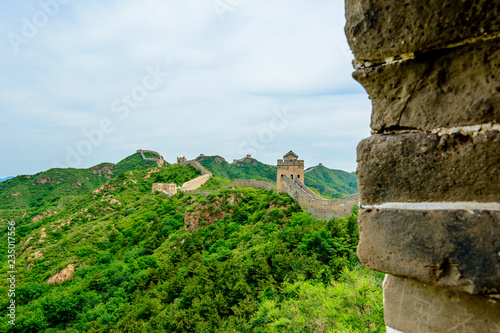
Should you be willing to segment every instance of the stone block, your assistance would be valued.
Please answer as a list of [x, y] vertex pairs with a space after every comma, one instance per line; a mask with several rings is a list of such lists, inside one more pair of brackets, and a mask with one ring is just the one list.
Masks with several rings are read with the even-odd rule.
[[500, 211], [478, 210], [474, 211], [460, 210], [455, 211], [443, 210], [427, 211], [387, 209], [360, 209], [358, 222], [360, 233], [360, 240], [357, 251], [359, 259], [364, 266], [370, 269], [401, 277], [412, 278], [431, 285], [450, 288], [473, 294], [500, 294]]
[[386, 58], [413, 52], [439, 48], [468, 39], [484, 36], [500, 30], [499, 4], [497, 0], [470, 0], [466, 1], [448, 0], [423, 0], [419, 1], [409, 0], [394, 1], [380, 0], [345, 0], [346, 18], [345, 32], [349, 43], [356, 59], [363, 60], [382, 61]]
[[388, 275], [384, 282], [384, 315], [386, 324], [397, 332], [414, 333], [447, 332], [492, 333], [500, 332], [500, 299], [483, 296], [476, 296], [423, 284], [417, 281], [399, 278]]
[[466, 201], [489, 202], [500, 202], [500, 133], [494, 129], [470, 135], [454, 134], [411, 133], [395, 135], [374, 135], [360, 142], [357, 149], [358, 168], [357, 173], [362, 204], [377, 204], [385, 202], [439, 202], [446, 201], [455, 202]]
[[430, 130], [442, 127], [450, 127], [488, 123], [500, 123], [500, 46], [499, 39], [445, 50], [430, 52], [415, 59], [369, 68], [359, 69], [353, 73], [353, 77], [364, 86], [372, 101], [372, 112], [371, 125], [372, 129], [379, 132], [388, 129], [397, 129], [404, 128]]

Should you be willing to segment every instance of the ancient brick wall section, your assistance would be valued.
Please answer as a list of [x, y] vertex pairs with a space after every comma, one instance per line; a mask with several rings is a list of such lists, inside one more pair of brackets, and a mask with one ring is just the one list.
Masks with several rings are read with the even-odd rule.
[[184, 192], [187, 191], [191, 191], [195, 190], [199, 188], [209, 180], [212, 176], [212, 174], [205, 174], [189, 181], [184, 183], [181, 187], [177, 189]]
[[371, 136], [358, 145], [358, 177], [361, 205], [358, 222], [360, 231], [358, 255], [364, 266], [388, 274], [384, 286], [385, 321], [390, 332], [500, 332], [500, 36], [500, 3], [496, 0], [428, 0], [424, 1], [396, 0], [346, 0], [346, 36], [355, 57], [353, 77], [364, 86], [372, 101]]
[[202, 176], [205, 175], [209, 174], [212, 175], [209, 171], [202, 166], [198, 161], [192, 160], [188, 160], [190, 161], [180, 161], [179, 165], [190, 165], [199, 170], [200, 170]]
[[169, 195], [175, 195], [177, 192], [177, 185], [174, 183], [153, 183], [152, 188], [152, 192], [153, 194], [157, 192], [157, 191], [162, 192]]
[[226, 187], [236, 186], [249, 187], [259, 189], [271, 190], [276, 189], [276, 186], [272, 183], [264, 181], [254, 180], [234, 180], [225, 186]]
[[[144, 150], [140, 149], [136, 151], [138, 152], [136, 153], [140, 153], [142, 158], [145, 160], [147, 160], [156, 161], [158, 167], [163, 167], [165, 164], [164, 158], [158, 152], [149, 150]], [[144, 154], [145, 153], [152, 153], [157, 155], [159, 157], [155, 158], [146, 158]]]
[[329, 219], [332, 217], [346, 217], [352, 214], [351, 210], [353, 206], [359, 204], [359, 195], [356, 194], [338, 199], [327, 200], [318, 196], [298, 180], [291, 180], [288, 176], [283, 176], [281, 182], [283, 187], [283, 191], [292, 197], [301, 207], [310, 212], [315, 217], [325, 219]]

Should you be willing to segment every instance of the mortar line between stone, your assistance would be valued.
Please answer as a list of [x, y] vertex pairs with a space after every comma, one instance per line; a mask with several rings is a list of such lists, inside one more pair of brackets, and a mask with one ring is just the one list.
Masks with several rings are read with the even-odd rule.
[[414, 210], [464, 210], [475, 211], [479, 210], [500, 211], [500, 203], [496, 203], [464, 202], [420, 202], [416, 203], [402, 202], [388, 202], [383, 204], [373, 205], [364, 205], [360, 204], [360, 208], [367, 209], [391, 209]]
[[379, 66], [383, 66], [406, 61], [416, 59], [415, 53], [421, 54], [438, 50], [442, 50], [449, 49], [465, 45], [475, 44], [476, 43], [488, 41], [500, 38], [500, 31], [495, 31], [490, 34], [468, 38], [458, 42], [444, 45], [439, 45], [435, 47], [428, 49], [391, 56], [384, 58], [382, 62], [373, 63], [374, 60], [355, 60], [353, 66], [355, 70], [362, 68], [368, 69], [369, 68], [374, 68]]
[[484, 123], [486, 124], [480, 124], [463, 126], [449, 127], [441, 127], [426, 131], [424, 130], [411, 129], [395, 130], [387, 130], [382, 132], [374, 131], [370, 134], [382, 134], [386, 135], [403, 134], [416, 134], [431, 133], [439, 135], [439, 136], [447, 134], [454, 134], [458, 133], [464, 135], [474, 135], [479, 134], [483, 131], [489, 131], [493, 130], [500, 131], [500, 124]]

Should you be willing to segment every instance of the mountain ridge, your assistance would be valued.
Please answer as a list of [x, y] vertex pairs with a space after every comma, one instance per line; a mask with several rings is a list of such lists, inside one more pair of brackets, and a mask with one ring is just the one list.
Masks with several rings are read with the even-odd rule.
[[[210, 156], [201, 155], [195, 159], [216, 176], [221, 178], [233, 180], [238, 179], [253, 179], [264, 180], [276, 183], [277, 166], [269, 165], [261, 162], [256, 159], [249, 156], [229, 163], [222, 157], [218, 155]], [[304, 175], [304, 184], [316, 190], [323, 196], [327, 198], [337, 198], [358, 193], [357, 179], [356, 175], [342, 170], [330, 169], [322, 165], [306, 168]]]

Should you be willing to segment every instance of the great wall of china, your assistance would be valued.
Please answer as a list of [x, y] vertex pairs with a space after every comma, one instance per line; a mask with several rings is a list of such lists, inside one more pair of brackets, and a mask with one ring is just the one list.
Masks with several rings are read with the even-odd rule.
[[[158, 167], [163, 167], [165, 164], [165, 162], [162, 156], [157, 152], [149, 150], [145, 150], [139, 149], [141, 150], [137, 150], [137, 153], [141, 154], [141, 155], [144, 160], [149, 160], [154, 161], [156, 162]], [[149, 158], [145, 157], [144, 153], [151, 153], [157, 155], [159, 156], [157, 157]]]
[[[355, 194], [337, 199], [328, 200], [319, 196], [304, 185], [300, 179], [304, 179], [304, 165], [303, 160], [298, 160], [298, 156], [291, 151], [284, 156], [283, 160], [278, 160], [277, 181], [277, 186], [270, 182], [255, 180], [234, 180], [223, 187], [228, 188], [238, 186], [269, 190], [276, 190], [279, 192], [286, 193], [296, 201], [301, 207], [310, 212], [313, 216], [318, 218], [329, 219], [333, 217], [345, 217], [351, 215], [352, 206], [359, 204], [359, 194]], [[178, 188], [176, 184], [170, 183], [154, 183], [152, 189], [153, 193], [159, 192], [166, 196], [170, 196], [174, 195], [179, 191], [191, 194], [196, 194], [207, 195], [216, 191], [208, 190], [197, 190], [202, 186], [212, 177], [212, 174], [207, 170], [196, 160], [188, 160], [184, 157], [179, 157], [176, 164], [185, 165], [190, 165], [200, 171], [200, 176], [185, 183]], [[141, 150], [137, 152], [148, 152], [155, 153], [163, 159], [157, 152]], [[245, 158], [240, 160], [245, 160], [249, 155]]]
[[345, 217], [352, 214], [351, 210], [353, 206], [359, 204], [359, 194], [355, 194], [337, 199], [332, 199], [330, 200], [322, 198], [313, 192], [297, 179], [293, 180], [287, 176], [283, 176], [282, 180], [284, 187], [284, 192], [294, 199], [301, 207], [310, 212], [314, 216], [318, 218], [328, 219], [334, 216], [337, 217]]

